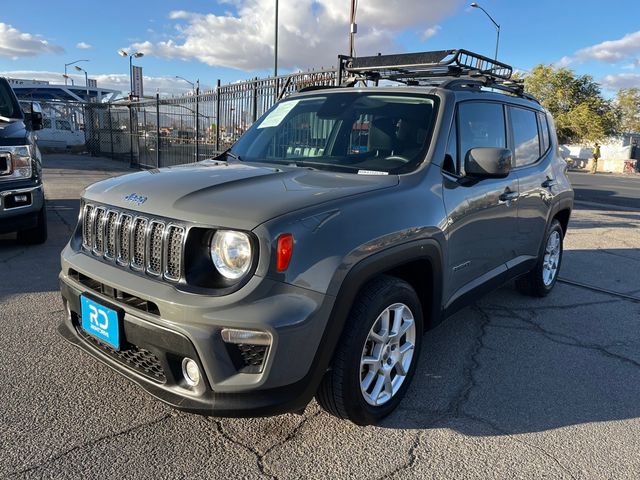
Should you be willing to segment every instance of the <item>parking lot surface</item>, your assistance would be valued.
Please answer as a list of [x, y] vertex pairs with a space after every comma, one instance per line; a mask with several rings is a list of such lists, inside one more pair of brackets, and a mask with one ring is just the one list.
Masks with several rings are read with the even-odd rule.
[[45, 159], [50, 238], [44, 246], [22, 247], [9, 236], [0, 237], [0, 393], [0, 478], [325, 478], [528, 478], [565, 479], [638, 478], [640, 463], [640, 213], [576, 206], [566, 241], [560, 282], [549, 298], [533, 299], [519, 295], [510, 283], [427, 333], [416, 377], [399, 409], [380, 426], [362, 428], [329, 416], [312, 402], [303, 414], [260, 419], [209, 418], [176, 412], [150, 397], [127, 380], [64, 341], [55, 330], [64, 313], [57, 287], [59, 255], [77, 219], [79, 193], [88, 183], [127, 171], [110, 161], [81, 157], [49, 156]]

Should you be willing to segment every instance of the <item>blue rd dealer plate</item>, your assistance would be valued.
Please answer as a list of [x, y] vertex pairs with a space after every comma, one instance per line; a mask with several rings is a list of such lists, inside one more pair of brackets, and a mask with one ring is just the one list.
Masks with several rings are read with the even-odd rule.
[[81, 308], [82, 328], [91, 335], [104, 342], [116, 349], [120, 349], [120, 338], [118, 312], [102, 305], [84, 296], [81, 296]]

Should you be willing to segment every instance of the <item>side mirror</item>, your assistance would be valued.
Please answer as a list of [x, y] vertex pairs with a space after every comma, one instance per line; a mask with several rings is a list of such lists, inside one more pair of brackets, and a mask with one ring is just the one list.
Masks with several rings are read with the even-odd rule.
[[510, 173], [512, 153], [509, 149], [501, 148], [483, 147], [481, 148], [474, 148], [468, 151], [465, 157], [464, 168], [465, 166], [465, 173], [468, 177], [479, 178], [505, 178]]
[[35, 131], [37, 130], [41, 130], [43, 127], [43, 117], [41, 112], [35, 112], [35, 111], [31, 113], [31, 129]]

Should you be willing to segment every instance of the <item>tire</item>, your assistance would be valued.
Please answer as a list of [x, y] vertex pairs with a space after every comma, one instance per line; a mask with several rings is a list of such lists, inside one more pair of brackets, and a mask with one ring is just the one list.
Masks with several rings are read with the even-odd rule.
[[[332, 367], [325, 375], [316, 394], [317, 401], [328, 413], [359, 425], [375, 424], [392, 412], [401, 401], [413, 377], [420, 352], [424, 325], [421, 304], [413, 288], [405, 281], [390, 276], [380, 276], [364, 286], [356, 298], [333, 358]], [[385, 311], [389, 313], [387, 317], [391, 336], [384, 334]], [[376, 396], [376, 388], [380, 380], [383, 385]], [[368, 388], [363, 390], [363, 380], [367, 380]], [[403, 330], [402, 335], [392, 335], [399, 330]], [[360, 364], [366, 358], [368, 364]], [[380, 341], [372, 340], [373, 335]]]
[[[551, 292], [557, 281], [561, 265], [563, 254], [563, 240], [564, 232], [558, 220], [554, 219], [551, 223], [548, 228], [541, 246], [537, 262], [533, 270], [522, 276], [516, 279], [516, 287], [522, 293], [529, 296], [538, 297], [544, 297]], [[547, 260], [551, 260], [555, 268], [545, 268]], [[553, 252], [549, 253], [550, 244], [556, 244], [556, 248], [551, 249], [557, 253], [557, 258]]]
[[33, 228], [18, 232], [17, 239], [19, 243], [28, 244], [43, 244], [47, 239], [47, 224], [46, 205], [44, 205], [38, 215], [37, 225]]

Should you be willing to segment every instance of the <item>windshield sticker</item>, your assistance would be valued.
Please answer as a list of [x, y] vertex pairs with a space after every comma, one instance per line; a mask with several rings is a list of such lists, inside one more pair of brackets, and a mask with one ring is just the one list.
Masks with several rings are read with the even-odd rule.
[[257, 128], [259, 129], [278, 126], [284, 119], [288, 114], [299, 102], [299, 100], [291, 100], [279, 104], [261, 123]]
[[364, 170], [358, 170], [357, 174], [358, 173], [360, 175], [387, 175], [390, 173], [382, 171]]

